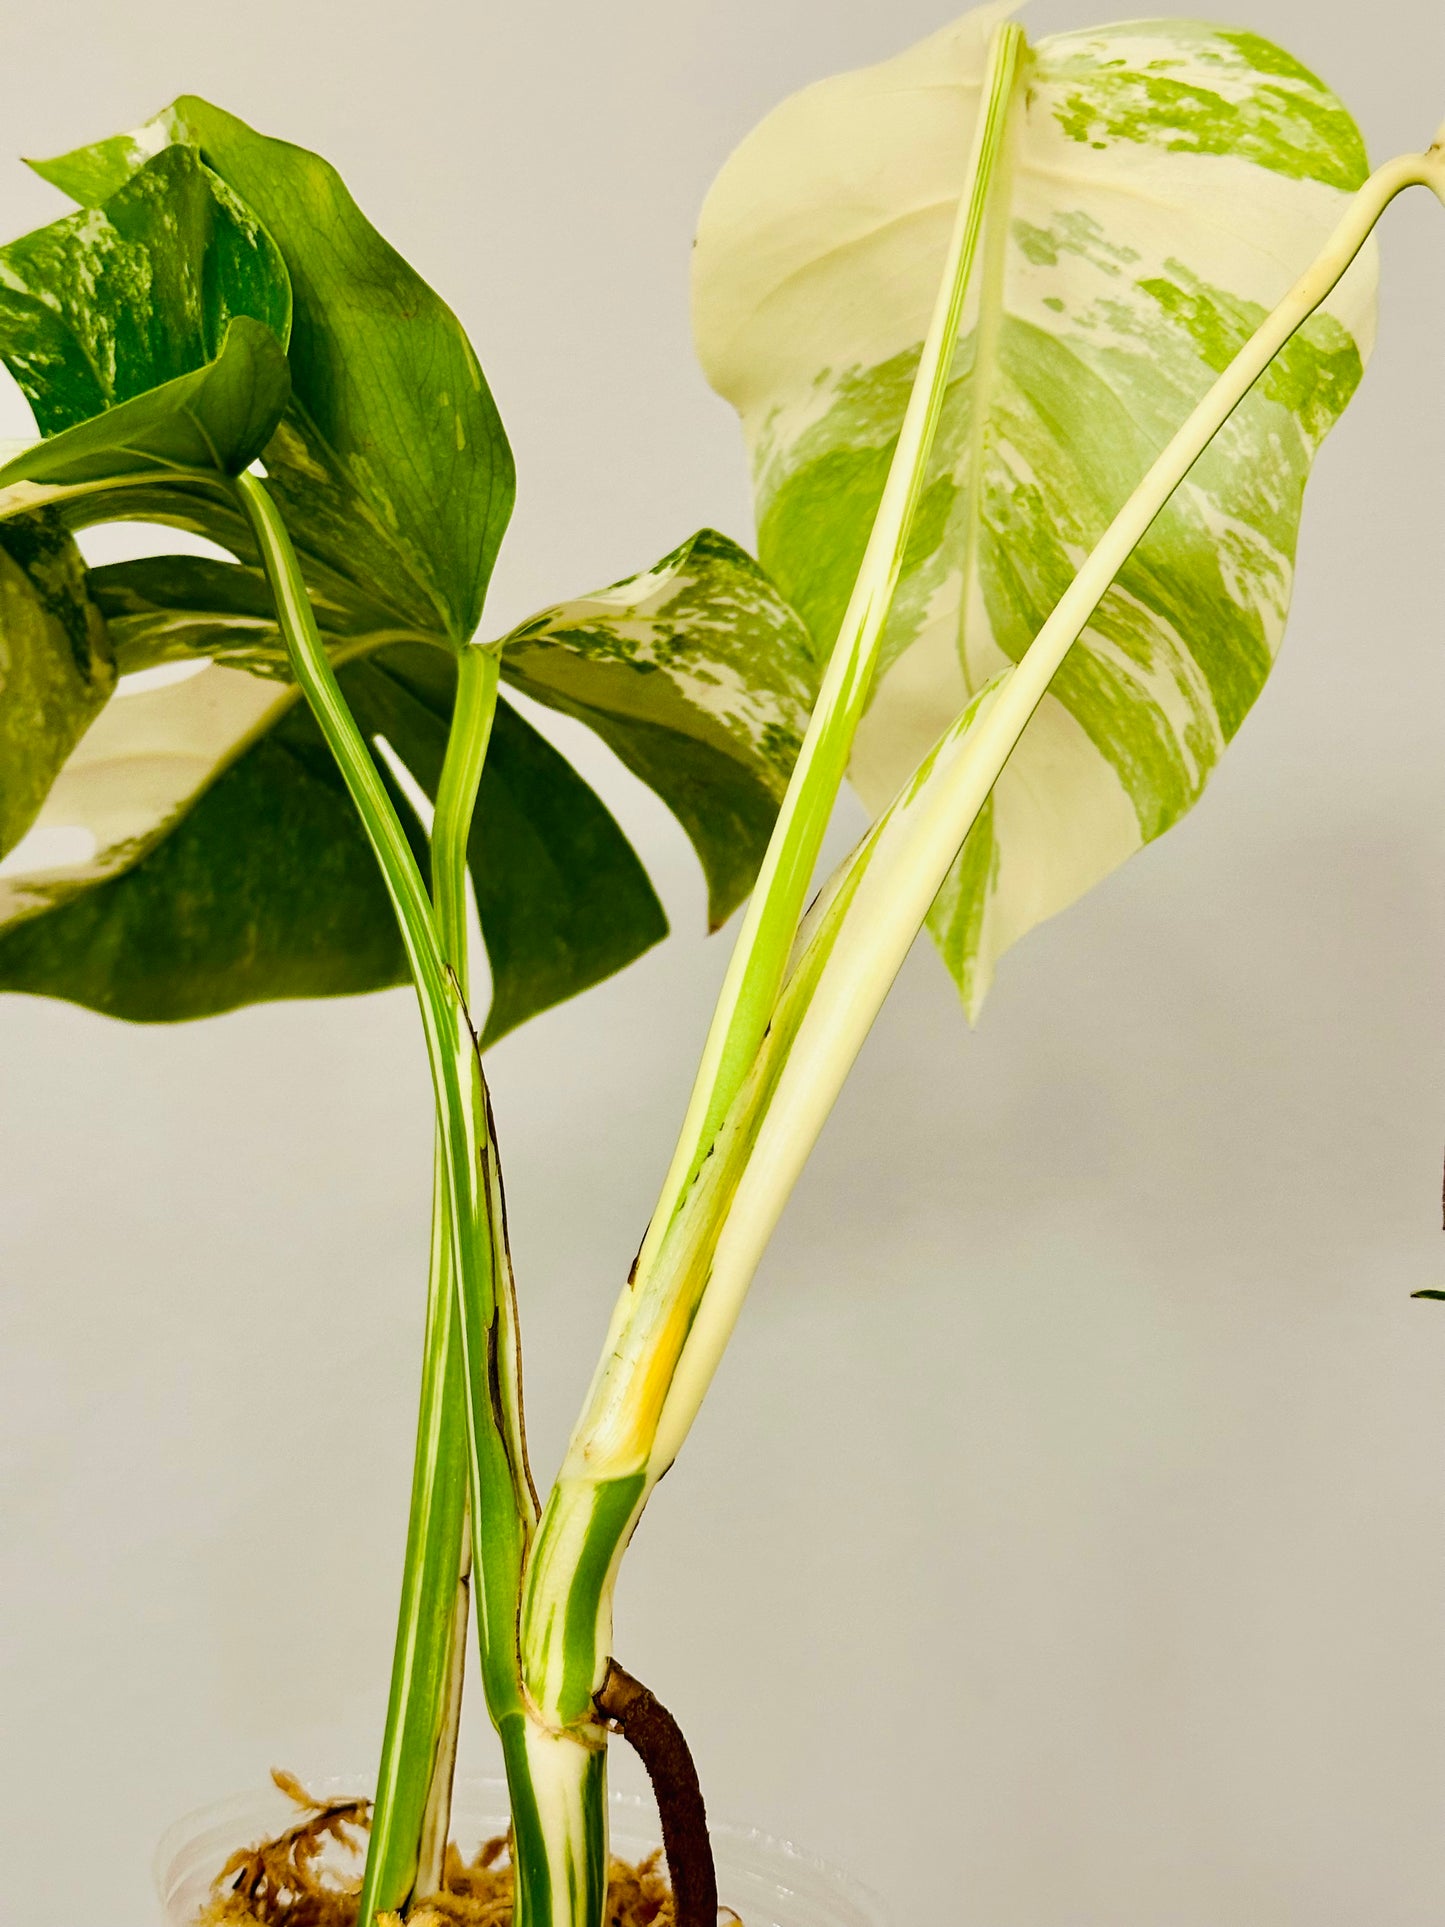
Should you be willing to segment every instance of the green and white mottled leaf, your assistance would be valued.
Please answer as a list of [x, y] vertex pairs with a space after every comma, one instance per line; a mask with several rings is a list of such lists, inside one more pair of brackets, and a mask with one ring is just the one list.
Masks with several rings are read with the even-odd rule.
[[[173, 146], [197, 153], [263, 225], [284, 259], [294, 300], [290, 355], [293, 402], [265, 454], [267, 476], [313, 588], [348, 587], [412, 630], [464, 643], [476, 626], [515, 491], [512, 455], [477, 358], [451, 309], [369, 224], [331, 164], [309, 151], [266, 136], [198, 97], [184, 96], [140, 129], [32, 166], [47, 180], [83, 203], [109, 198]], [[235, 517], [226, 527], [206, 531], [244, 559], [253, 555], [243, 523]]]
[[[1336, 97], [1287, 54], [1258, 38], [1185, 21], [1154, 21], [1046, 38], [1025, 63], [945, 408], [851, 775], [867, 803], [879, 810], [971, 696], [1024, 650], [1110, 518], [1219, 369], [1312, 258], [1367, 169], [1361, 137]], [[695, 328], [708, 378], [740, 411], [753, 460], [762, 563], [826, 649], [836, 632], [882, 487], [933, 300], [978, 108], [989, 32], [1012, 9], [991, 5], [890, 61], [807, 88], [767, 118], [726, 164], [703, 209], [695, 258]], [[1064, 907], [1190, 808], [1263, 684], [1284, 633], [1303, 485], [1317, 447], [1356, 387], [1373, 335], [1374, 258], [1369, 249], [1235, 414], [1141, 543], [1064, 665], [998, 784], [935, 907], [931, 925], [972, 1015], [983, 1001], [998, 955], [1036, 923]]]
[[216, 359], [24, 449], [0, 468], [0, 520], [49, 508], [71, 529], [120, 518], [166, 521], [207, 534], [231, 513], [217, 484], [245, 469], [268, 443], [287, 398], [289, 384], [285, 352], [267, 327], [245, 316], [230, 321]]
[[104, 205], [63, 218], [0, 249], [0, 353], [29, 401], [42, 434], [49, 437], [215, 360], [231, 320], [243, 314], [265, 325], [284, 347], [290, 333], [290, 282], [278, 251], [253, 214], [190, 148], [172, 148], [143, 165]]
[[[265, 997], [329, 994], [402, 980], [403, 962], [360, 840], [297, 697], [249, 532], [228, 491], [210, 482], [260, 453], [298, 549], [326, 644], [361, 721], [430, 793], [439, 775], [455, 678], [448, 657], [473, 624], [512, 497], [511, 459], [479, 370], [456, 320], [367, 224], [327, 163], [186, 99], [140, 133], [40, 168], [59, 187], [104, 206], [56, 224], [46, 248], [30, 247], [22, 330], [5, 345], [52, 434], [0, 472], [0, 512], [48, 503], [73, 526], [118, 513], [177, 523], [231, 548], [238, 564], [164, 556], [93, 572], [122, 679], [119, 693], [73, 749], [0, 886], [0, 984], [66, 996], [127, 1017], [188, 1017]], [[506, 672], [516, 686], [589, 723], [667, 800], [698, 844], [719, 922], [750, 887], [806, 718], [812, 679], [808, 633], [741, 549], [707, 532], [633, 582], [545, 613], [510, 639]], [[494, 988], [489, 1037], [611, 973], [665, 934], [663, 913], [636, 856], [598, 797], [514, 710], [504, 705], [494, 730], [471, 855]], [[142, 276], [123, 247], [142, 248], [141, 216], [174, 247], [164, 298], [178, 309], [173, 332], [132, 326]], [[193, 212], [202, 192], [253, 244], [258, 295], [237, 269], [228, 308], [214, 289], [218, 224]], [[254, 402], [242, 436], [209, 405], [240, 350], [254, 350], [260, 374], [231, 385]], [[78, 358], [36, 349], [35, 305], [63, 315]], [[289, 360], [242, 300], [285, 327], [270, 290], [291, 299]], [[217, 360], [176, 375], [174, 361], [206, 354], [225, 326]], [[268, 351], [281, 380], [262, 380]]]
[[504, 644], [503, 677], [528, 695], [587, 724], [662, 798], [685, 827], [705, 868], [713, 928], [723, 923], [751, 888], [807, 724], [818, 678], [809, 631], [745, 550], [715, 531], [703, 530], [644, 573], [542, 612], [510, 633]]
[[[374, 862], [319, 733], [296, 697], [264, 580], [246, 568], [202, 558], [157, 557], [95, 569], [89, 581], [126, 680], [56, 780], [31, 837], [0, 884], [0, 987], [58, 995], [125, 1018], [188, 1019], [264, 999], [356, 993], [406, 981], [406, 964]], [[493, 983], [488, 1039], [621, 968], [666, 933], [666, 920], [640, 862], [603, 803], [561, 756], [505, 702], [495, 722], [469, 855]], [[318, 602], [318, 613], [347, 698], [369, 739], [381, 738], [434, 799], [456, 680], [451, 653], [369, 621], [364, 610]], [[425, 843], [404, 797], [393, 792], [425, 868]]]
[[[0, 472], [0, 513], [51, 505], [72, 527], [118, 514], [179, 524], [254, 560], [251, 536], [228, 491], [210, 485], [261, 454], [301, 549], [317, 614], [361, 719], [429, 787], [439, 771], [455, 676], [445, 653], [471, 632], [511, 503], [512, 460], [475, 357], [450, 311], [369, 226], [328, 164], [188, 99], [143, 131], [38, 169], [88, 208], [11, 249], [9, 331], [0, 341], [49, 435]], [[71, 752], [0, 885], [0, 984], [70, 997], [122, 1016], [192, 1017], [260, 998], [358, 991], [404, 980], [404, 961], [373, 861], [311, 720], [298, 707], [264, 579], [252, 568], [166, 556], [94, 573], [94, 593], [115, 615], [121, 690]], [[510, 707], [496, 723], [472, 854], [494, 981], [492, 1035], [620, 967], [666, 932], [665, 918], [637, 857], [598, 798]], [[285, 336], [295, 287], [288, 413], [288, 362], [256, 320]]]
[[[576, 599], [524, 624], [507, 643], [503, 670], [516, 686], [591, 724], [674, 809], [693, 835], [710, 876], [714, 916], [723, 917], [751, 882], [805, 721], [812, 680], [806, 633], [748, 556], [725, 538], [705, 531], [650, 571], [595, 597]], [[253, 569], [203, 558], [154, 557], [94, 570], [90, 582], [129, 692], [104, 714], [60, 778], [42, 816], [35, 849], [74, 850], [78, 831], [90, 838], [83, 862], [12, 876], [0, 916], [34, 916], [130, 868], [165, 841], [236, 762], [279, 767], [258, 749], [296, 700], [267, 584]], [[510, 708], [495, 730], [478, 816], [474, 881], [495, 986], [488, 1033], [496, 1035], [618, 969], [666, 933], [662, 912], [630, 846], [590, 787]], [[316, 616], [364, 728], [385, 738], [429, 795], [439, 776], [453, 682], [447, 659], [373, 608], [316, 594]], [[151, 882], [110, 895], [121, 906], [158, 901]], [[213, 961], [194, 969], [234, 989], [235, 973]], [[340, 960], [335, 987], [357, 988], [357, 964]], [[281, 820], [302, 832], [307, 810], [290, 799]], [[183, 681], [163, 680], [172, 664], [201, 670]], [[216, 844], [219, 876], [232, 864], [224, 838]], [[293, 859], [279, 853], [275, 873], [290, 875]], [[116, 1008], [119, 992], [107, 983], [105, 1008]], [[179, 989], [178, 965], [167, 965], [167, 983]], [[39, 936], [26, 939], [26, 957], [38, 956]], [[86, 924], [76, 911], [58, 933]], [[251, 796], [238, 776], [228, 793]], [[181, 1000], [192, 1015], [201, 989]]]
[[0, 524], [0, 859], [19, 843], [34, 821], [57, 774], [108, 696], [116, 675], [104, 622], [86, 590], [84, 566], [70, 537], [46, 517], [33, 517]]

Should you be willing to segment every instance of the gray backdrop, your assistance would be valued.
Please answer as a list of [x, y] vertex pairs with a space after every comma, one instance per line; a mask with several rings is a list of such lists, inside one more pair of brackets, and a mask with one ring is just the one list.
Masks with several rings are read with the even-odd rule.
[[[1445, 1309], [1409, 1297], [1445, 1280], [1438, 1200], [1445, 1107], [1441, 490], [1445, 218], [1418, 194], [1386, 219], [1382, 341], [1361, 395], [1317, 465], [1290, 641], [1275, 682], [1195, 818], [1007, 960], [980, 1031], [968, 1035], [933, 956], [913, 957], [784, 1222], [703, 1422], [639, 1535], [620, 1592], [617, 1648], [686, 1721], [717, 1813], [783, 1832], [894, 1889], [897, 1921], [991, 1927], [1426, 1927], [1445, 1913], [1445, 1616], [1441, 1428]], [[80, 1927], [147, 1927], [150, 1843], [176, 1813], [284, 1764], [322, 1772], [372, 1760], [383, 1706], [408, 1478], [428, 1203], [428, 1088], [410, 998], [399, 993], [146, 1031], [38, 1000], [0, 999], [4, 1533], [0, 1916]], [[692, 364], [685, 303], [689, 231], [704, 188], [731, 145], [784, 92], [827, 71], [884, 55], [948, 17], [941, 0], [535, 0], [527, 4], [5, 0], [0, 71], [5, 153], [45, 153], [131, 123], [188, 88], [332, 156], [371, 215], [458, 308], [481, 352], [518, 453], [520, 498], [490, 614], [498, 629], [542, 602], [632, 572], [704, 522], [751, 533], [739, 434]], [[678, 828], [602, 752], [583, 756], [657, 873], [679, 934], [630, 973], [506, 1042], [491, 1060], [513, 1209], [539, 1470], [552, 1466], [663, 1166], [725, 949], [703, 941], [701, 880]], [[1379, 156], [1426, 142], [1445, 107], [1439, 0], [1250, 0], [1238, 10], [1341, 88]], [[0, 171], [5, 234], [53, 217], [57, 198], [13, 162]], [[1110, 17], [1101, 0], [1039, 0], [1034, 33]], [[479, 1712], [466, 1755], [495, 1759]]]

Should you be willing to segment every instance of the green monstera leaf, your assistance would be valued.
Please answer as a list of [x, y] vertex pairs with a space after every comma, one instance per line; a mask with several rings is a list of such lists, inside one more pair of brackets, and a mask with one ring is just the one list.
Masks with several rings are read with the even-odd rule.
[[[268, 478], [312, 583], [384, 608], [401, 626], [460, 645], [472, 636], [512, 505], [515, 483], [511, 452], [477, 357], [452, 311], [367, 221], [331, 164], [308, 150], [263, 135], [203, 99], [185, 95], [140, 129], [32, 166], [47, 180], [83, 204], [111, 200], [156, 163], [157, 149], [189, 151], [224, 182], [256, 219], [284, 258], [291, 291], [291, 404], [264, 455]], [[252, 554], [244, 522], [235, 515], [209, 532], [239, 555]]]
[[[1023, 652], [1073, 573], [1165, 441], [1247, 335], [1309, 262], [1367, 169], [1362, 139], [1338, 99], [1284, 51], [1252, 36], [1169, 19], [1046, 38], [1024, 57], [941, 423], [851, 774], [870, 807], [881, 808], [968, 699]], [[727, 162], [703, 209], [695, 258], [695, 336], [708, 377], [741, 414], [754, 468], [761, 561], [826, 648], [837, 630], [881, 491], [935, 294], [979, 107], [989, 35], [1011, 8], [984, 7], [894, 59], [811, 87], [774, 111]], [[1284, 632], [1303, 487], [1316, 449], [1357, 386], [1373, 334], [1374, 257], [1368, 250], [1235, 414], [1121, 571], [1015, 751], [933, 911], [932, 929], [973, 1015], [1002, 952], [1034, 925], [1072, 901], [1191, 807], [1265, 681]]]
[[[59, 767], [29, 837], [0, 878], [0, 986], [57, 994], [127, 1018], [189, 1018], [262, 998], [351, 992], [403, 981], [405, 965], [381, 888], [336, 776], [292, 683], [268, 588], [226, 479], [258, 454], [295, 539], [326, 646], [389, 783], [395, 763], [434, 796], [454, 694], [454, 654], [474, 625], [513, 495], [512, 460], [479, 368], [457, 320], [367, 223], [327, 163], [187, 98], [140, 131], [40, 167], [57, 186], [101, 204], [16, 243], [0, 342], [49, 434], [0, 472], [0, 516], [44, 507], [71, 526], [122, 514], [187, 526], [232, 550], [236, 563], [165, 555], [94, 571], [90, 585], [122, 676], [117, 693]], [[673, 807], [699, 848], [719, 922], [749, 889], [804, 726], [813, 685], [810, 635], [749, 557], [707, 531], [639, 578], [546, 612], [506, 641], [503, 672], [517, 688], [589, 724]], [[489, 1037], [620, 968], [666, 932], [662, 909], [637, 857], [599, 798], [513, 707], [503, 704], [494, 730], [470, 856], [493, 982]], [[426, 839], [397, 791], [423, 860]]]
[[[48, 991], [129, 1018], [195, 1017], [266, 997], [349, 993], [405, 981], [405, 962], [365, 844], [313, 724], [297, 702], [266, 581], [252, 568], [195, 557], [154, 557], [93, 570], [89, 583], [125, 682], [56, 779], [37, 825], [36, 852], [67, 851], [69, 860], [0, 879], [0, 988]], [[809, 636], [748, 556], [725, 538], [705, 531], [642, 576], [542, 613], [503, 642], [503, 673], [517, 688], [591, 724], [672, 807], [700, 850], [716, 917], [727, 914], [751, 882], [806, 719], [812, 677]], [[488, 1040], [623, 966], [667, 931], [665, 917], [635, 853], [594, 791], [515, 709], [503, 701], [493, 730], [469, 856], [492, 979]], [[456, 676], [451, 655], [377, 611], [315, 594], [316, 614], [357, 721], [435, 798]]]
[[[806, 725], [817, 682], [810, 633], [745, 551], [717, 531], [703, 530], [642, 574], [547, 609], [517, 627], [502, 640], [502, 678], [525, 695], [587, 724], [665, 801], [690, 835], [709, 882], [711, 922], [720, 925], [750, 889]], [[107, 617], [118, 664], [128, 674], [198, 657], [284, 681], [287, 658], [265, 581], [257, 572], [200, 559], [163, 557], [97, 570], [93, 589]], [[314, 606], [334, 660], [339, 661], [406, 639], [384, 612], [314, 593]]]
[[[248, 567], [191, 557], [159, 557], [93, 570], [88, 583], [123, 677], [118, 691], [55, 777], [25, 850], [30, 860], [0, 877], [0, 988], [54, 994], [130, 1020], [183, 1020], [270, 998], [357, 993], [406, 982], [406, 963], [378, 871], [332, 759], [290, 679], [267, 583]], [[522, 717], [503, 704], [496, 720], [469, 854], [493, 980], [489, 1038], [620, 968], [666, 933], [666, 920], [638, 858], [600, 799]], [[320, 597], [315, 605], [345, 692], [386, 776], [424, 869], [426, 840], [379, 747], [379, 739], [431, 797], [441, 770], [456, 675], [451, 652]]]
[[[191, 806], [153, 832], [138, 831], [143, 854], [106, 867], [105, 848], [39, 875], [1, 879], [0, 989], [47, 993], [131, 1020], [169, 1021], [210, 1015], [254, 1001], [363, 992], [406, 982], [406, 962], [376, 864], [326, 746], [310, 716], [281, 683], [247, 676], [246, 681], [281, 693], [277, 717], [209, 780]], [[666, 932], [665, 918], [635, 853], [597, 796], [529, 724], [504, 703], [499, 705], [469, 854], [494, 983], [487, 1041], [625, 964]], [[444, 750], [455, 670], [450, 656], [414, 644], [389, 648], [341, 670], [341, 685], [368, 736], [381, 737], [430, 793]], [[73, 759], [36, 826], [53, 848], [84, 835], [98, 845], [113, 821], [117, 796], [131, 793], [148, 765], [185, 764], [186, 747], [154, 705], [168, 690], [141, 691], [116, 698], [103, 720], [116, 719], [108, 750]], [[405, 797], [392, 790], [424, 871], [427, 843]], [[245, 672], [206, 669], [176, 692], [203, 687], [211, 676]]]

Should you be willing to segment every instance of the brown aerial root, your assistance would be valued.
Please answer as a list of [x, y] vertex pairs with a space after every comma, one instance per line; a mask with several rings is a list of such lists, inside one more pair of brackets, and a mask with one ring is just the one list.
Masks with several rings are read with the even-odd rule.
[[612, 1660], [595, 1704], [597, 1710], [637, 1753], [651, 1782], [660, 1817], [664, 1849], [671, 1880], [676, 1927], [716, 1927], [718, 1912], [716, 1875], [702, 1792], [694, 1761], [678, 1723], [649, 1690]]
[[[235, 1852], [214, 1881], [212, 1895], [196, 1927], [357, 1927], [359, 1882], [330, 1875], [319, 1862], [328, 1840], [355, 1847], [370, 1827], [371, 1803], [357, 1799], [324, 1803], [311, 1798], [291, 1775], [275, 1771], [274, 1781], [301, 1808], [304, 1818], [271, 1841]], [[379, 1915], [375, 1927], [512, 1927], [513, 1873], [507, 1860], [508, 1838], [504, 1835], [486, 1841], [468, 1861], [454, 1843], [448, 1845], [441, 1892], [414, 1902], [405, 1915]], [[635, 1865], [614, 1858], [610, 1863], [605, 1927], [687, 1927], [659, 1865], [663, 1854], [656, 1852]]]

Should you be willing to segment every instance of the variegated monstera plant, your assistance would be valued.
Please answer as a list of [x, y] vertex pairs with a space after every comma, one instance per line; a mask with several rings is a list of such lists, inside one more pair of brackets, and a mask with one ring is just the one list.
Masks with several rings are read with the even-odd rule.
[[[441, 1873], [471, 1594], [486, 1697], [512, 1788], [517, 1927], [598, 1927], [604, 1915], [606, 1733], [632, 1736], [658, 1778], [680, 1927], [712, 1927], [716, 1898], [700, 1798], [675, 1726], [611, 1660], [611, 1594], [626, 1541], [697, 1412], [769, 1233], [897, 968], [926, 921], [973, 1014], [1002, 952], [1188, 810], [1264, 684], [1284, 630], [1303, 488], [1315, 450], [1357, 387], [1373, 334], [1372, 226], [1397, 191], [1420, 182], [1445, 198], [1441, 148], [1370, 171], [1341, 102], [1283, 51], [1248, 34], [1167, 19], [1028, 42], [993, 4], [883, 65], [821, 83], [780, 106], [728, 161], [703, 210], [695, 258], [696, 338], [708, 377], [740, 412], [756, 477], [759, 559], [705, 530], [629, 581], [560, 602], [499, 640], [479, 634], [485, 590], [513, 499], [513, 461], [480, 367], [455, 317], [365, 221], [330, 166], [197, 100], [38, 169], [80, 208], [0, 252], [0, 345], [41, 431], [0, 472], [0, 984], [152, 1022], [413, 981], [437, 1096], [437, 1175], [421, 1422], [397, 1652], [360, 1918], [416, 1910]], [[715, 924], [749, 900], [676, 1153], [559, 1475], [540, 1498], [526, 1460], [516, 1302], [481, 1046], [630, 961], [665, 929], [647, 874], [599, 798], [505, 695], [510, 689], [587, 723], [675, 811], [706, 869]], [[233, 560], [168, 555], [87, 570], [73, 532], [113, 518], [174, 526], [208, 538]], [[874, 812], [873, 827], [808, 908], [822, 836], [845, 775]], [[490, 1009], [469, 1007], [468, 877], [491, 969]]]

